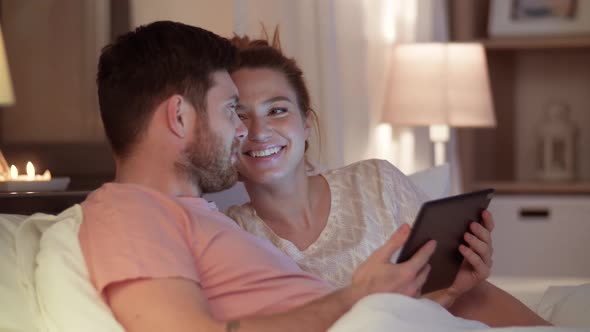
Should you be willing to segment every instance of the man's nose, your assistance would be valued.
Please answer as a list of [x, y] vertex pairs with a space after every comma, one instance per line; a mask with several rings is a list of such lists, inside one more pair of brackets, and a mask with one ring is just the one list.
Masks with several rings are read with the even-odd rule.
[[240, 119], [236, 117], [237, 118], [235, 135], [240, 141], [248, 135], [248, 129]]
[[252, 119], [249, 123], [248, 134], [248, 138], [250, 141], [261, 142], [268, 140], [272, 134], [272, 129], [269, 127], [267, 122], [263, 119]]

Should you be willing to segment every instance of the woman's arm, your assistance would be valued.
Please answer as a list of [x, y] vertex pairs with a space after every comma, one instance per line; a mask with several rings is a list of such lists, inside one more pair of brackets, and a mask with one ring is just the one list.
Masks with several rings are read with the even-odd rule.
[[551, 325], [551, 324], [543, 319], [518, 300], [506, 292], [486, 281], [484, 281], [468, 292], [457, 298], [448, 310], [455, 315], [464, 318], [478, 320], [493, 327]]

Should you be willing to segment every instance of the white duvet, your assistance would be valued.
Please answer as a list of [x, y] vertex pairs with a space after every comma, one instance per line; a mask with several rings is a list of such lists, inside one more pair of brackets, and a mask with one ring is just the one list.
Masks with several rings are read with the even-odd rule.
[[[408, 332], [430, 332], [481, 331], [503, 331], [508, 332], [515, 331], [590, 331], [590, 329], [558, 327], [524, 327], [490, 328], [480, 322], [461, 319], [453, 316], [438, 304], [429, 300], [423, 299], [419, 300], [404, 296], [393, 294], [377, 294], [365, 298], [359, 302], [330, 328], [328, 332], [362, 332], [366, 331], [377, 332], [401, 331]], [[590, 299], [586, 303], [590, 310]]]

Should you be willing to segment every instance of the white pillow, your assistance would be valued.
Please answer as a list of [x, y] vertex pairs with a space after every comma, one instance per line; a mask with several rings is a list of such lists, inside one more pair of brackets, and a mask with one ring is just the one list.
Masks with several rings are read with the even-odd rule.
[[434, 167], [409, 175], [409, 177], [415, 185], [425, 193], [429, 198], [434, 199], [442, 198], [448, 196], [450, 193], [450, 176], [451, 172], [449, 163]]
[[26, 216], [10, 215], [0, 215], [0, 331], [10, 331], [14, 332], [27, 331], [37, 331], [36, 324], [36, 312], [31, 304], [28, 300], [27, 294], [23, 286], [24, 282], [20, 277], [17, 261], [16, 240], [16, 235], [18, 228], [26, 218]]
[[558, 326], [577, 327], [590, 329], [590, 283], [577, 286], [552, 286], [548, 288], [540, 302], [537, 309], [537, 313], [546, 320]]
[[40, 241], [40, 251], [37, 257], [37, 268], [35, 272], [35, 278], [38, 302], [41, 313], [41, 319], [48, 331], [73, 332], [83, 331], [88, 332], [99, 332], [111, 331], [124, 332], [123, 327], [117, 322], [109, 308], [102, 300], [91, 283], [78, 238], [79, 227], [82, 222], [82, 209], [78, 204], [61, 213], [57, 218], [59, 221], [44, 232]]
[[216, 206], [220, 211], [224, 212], [230, 207], [234, 205], [241, 205], [249, 201], [249, 197], [247, 192], [242, 182], [239, 182], [230, 188], [220, 192], [214, 193], [208, 193], [202, 196], [208, 201], [215, 202]]

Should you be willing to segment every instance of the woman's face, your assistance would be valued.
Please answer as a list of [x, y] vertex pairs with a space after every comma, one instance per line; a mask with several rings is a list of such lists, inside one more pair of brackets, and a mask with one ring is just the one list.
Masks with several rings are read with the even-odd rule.
[[298, 106], [296, 94], [287, 81], [283, 73], [270, 69], [251, 69], [245, 68], [236, 71], [231, 75], [239, 91], [239, 103], [237, 111], [238, 115], [248, 129], [248, 136], [242, 141], [241, 152], [238, 158], [238, 169], [240, 174], [245, 182], [264, 184], [273, 182], [293, 174], [298, 167], [304, 167], [305, 142], [309, 136], [310, 130], [308, 122], [303, 119], [302, 114]]

